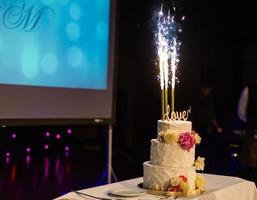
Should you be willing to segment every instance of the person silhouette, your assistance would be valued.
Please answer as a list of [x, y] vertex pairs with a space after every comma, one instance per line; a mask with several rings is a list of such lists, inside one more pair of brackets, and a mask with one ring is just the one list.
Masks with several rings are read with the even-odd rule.
[[246, 132], [243, 143], [242, 142], [241, 150], [239, 154], [239, 163], [241, 164], [242, 168], [240, 174], [242, 177], [251, 181], [254, 181], [257, 186], [257, 70], [256, 68], [255, 78], [255, 82], [243, 88], [240, 97], [237, 110], [238, 116], [245, 124], [246, 128]]
[[201, 145], [196, 149], [196, 153], [205, 157], [206, 162], [206, 166], [205, 171], [209, 173], [216, 173], [216, 168], [218, 159], [220, 159], [219, 156], [223, 150], [220, 145], [218, 149], [216, 146], [221, 142], [221, 136], [223, 137], [221, 133], [223, 133], [223, 129], [219, 126], [215, 111], [214, 101], [212, 93], [212, 87], [208, 84], [203, 84], [200, 88], [199, 94], [196, 100], [193, 104], [192, 108], [193, 112], [192, 113], [193, 129], [198, 132], [202, 139]]

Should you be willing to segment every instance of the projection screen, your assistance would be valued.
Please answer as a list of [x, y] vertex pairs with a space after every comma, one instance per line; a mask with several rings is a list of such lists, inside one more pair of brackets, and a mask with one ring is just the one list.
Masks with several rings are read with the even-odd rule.
[[109, 0], [0, 0], [0, 115], [1, 125], [9, 124], [30, 124], [34, 123], [41, 124], [76, 124], [96, 122], [109, 122], [112, 118], [113, 111], [114, 47], [114, 41], [115, 1]]

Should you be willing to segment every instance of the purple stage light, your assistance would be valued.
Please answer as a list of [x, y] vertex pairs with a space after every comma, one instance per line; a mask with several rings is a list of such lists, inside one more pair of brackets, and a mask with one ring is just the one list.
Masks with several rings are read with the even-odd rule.
[[27, 147], [26, 150], [27, 153], [30, 153], [31, 152], [31, 148], [29, 147]]
[[10, 152], [6, 152], [6, 157], [9, 157], [10, 156]]
[[8, 165], [10, 162], [10, 157], [6, 157], [6, 164]]
[[61, 139], [61, 135], [59, 133], [57, 134], [56, 135], [56, 139], [59, 139], [57, 140]]
[[47, 144], [45, 144], [44, 147], [45, 150], [48, 150], [49, 149], [49, 145]]
[[26, 158], [26, 163], [29, 164], [31, 159], [30, 155], [27, 155]]
[[69, 151], [70, 149], [68, 145], [65, 146], [65, 151]]
[[45, 134], [46, 137], [50, 137], [50, 132], [47, 131]]
[[68, 134], [72, 134], [72, 129], [70, 128], [68, 128], [67, 131]]
[[12, 139], [16, 139], [16, 133], [13, 133], [12, 135]]
[[44, 160], [44, 177], [45, 179], [48, 178], [50, 169], [50, 162], [48, 157], [45, 157]]

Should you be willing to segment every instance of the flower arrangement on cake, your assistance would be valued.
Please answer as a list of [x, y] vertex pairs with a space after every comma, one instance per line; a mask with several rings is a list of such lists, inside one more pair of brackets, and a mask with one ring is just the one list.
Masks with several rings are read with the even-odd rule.
[[[158, 120], [157, 129], [157, 139], [152, 139], [151, 143], [150, 160], [143, 163], [144, 170], [143, 187], [153, 194], [165, 195], [170, 197], [198, 195], [202, 193], [206, 190], [204, 176], [195, 172], [204, 170], [204, 158], [199, 156], [195, 159], [195, 151], [196, 145], [201, 143], [201, 137], [196, 132], [192, 130], [192, 123], [188, 119], [191, 109], [180, 112], [175, 110], [175, 86], [177, 65], [179, 61], [178, 54], [181, 43], [178, 39], [177, 35], [181, 30], [179, 23], [175, 20], [175, 16], [171, 15], [172, 11], [169, 11], [167, 16], [163, 13], [163, 5], [158, 14], [158, 19], [156, 37], [156, 41], [158, 52], [158, 57], [159, 77], [161, 89], [161, 120]], [[171, 106], [169, 106], [169, 94], [171, 98]], [[183, 20], [184, 16], [180, 19]]]

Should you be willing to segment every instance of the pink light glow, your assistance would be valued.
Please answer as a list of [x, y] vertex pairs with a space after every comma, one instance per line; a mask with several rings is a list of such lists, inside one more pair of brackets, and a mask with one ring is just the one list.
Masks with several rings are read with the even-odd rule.
[[67, 133], [70, 134], [72, 134], [72, 129], [70, 127], [68, 130], [67, 128]]
[[26, 163], [28, 167], [29, 164], [31, 159], [30, 155], [27, 155], [26, 158]]
[[56, 134], [56, 139], [61, 139], [61, 135], [60, 134]]
[[50, 132], [47, 131], [45, 134], [46, 137], [50, 137]]
[[10, 152], [6, 152], [6, 157], [9, 157], [10, 156]]
[[47, 179], [49, 175], [50, 162], [48, 157], [45, 157], [44, 160], [44, 178]]
[[14, 139], [16, 139], [16, 134], [14, 132], [12, 135], [13, 140]]
[[45, 150], [48, 150], [49, 149], [49, 145], [47, 144], [45, 144], [44, 147]]
[[69, 151], [70, 149], [68, 145], [65, 146], [65, 151]]
[[27, 153], [30, 153], [31, 152], [31, 148], [29, 147], [27, 147], [26, 150]]
[[6, 164], [8, 165], [10, 162], [10, 157], [6, 157]]

